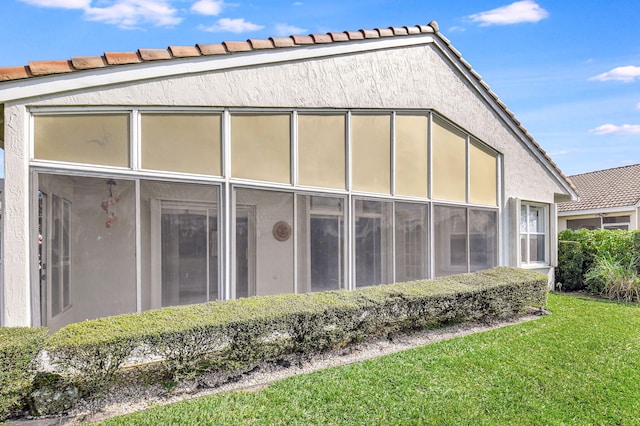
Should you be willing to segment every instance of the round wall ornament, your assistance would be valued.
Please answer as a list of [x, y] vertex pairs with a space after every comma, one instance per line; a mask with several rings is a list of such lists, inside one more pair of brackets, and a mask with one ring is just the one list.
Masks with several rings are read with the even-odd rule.
[[286, 241], [290, 238], [292, 230], [291, 226], [287, 222], [283, 221], [278, 221], [273, 227], [273, 235], [275, 239], [282, 242]]

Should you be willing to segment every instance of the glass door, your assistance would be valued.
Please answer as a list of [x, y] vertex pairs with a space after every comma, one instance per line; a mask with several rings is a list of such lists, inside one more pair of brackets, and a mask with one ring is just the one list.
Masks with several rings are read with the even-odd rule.
[[207, 302], [218, 298], [218, 227], [216, 209], [201, 205], [181, 206], [163, 203], [161, 211], [161, 266], [162, 288], [162, 306], [182, 305]]

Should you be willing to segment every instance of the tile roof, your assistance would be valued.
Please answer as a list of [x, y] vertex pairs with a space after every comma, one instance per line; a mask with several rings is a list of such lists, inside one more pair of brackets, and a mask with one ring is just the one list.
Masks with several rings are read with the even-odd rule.
[[68, 60], [32, 61], [25, 66], [0, 67], [0, 89], [1, 83], [57, 74], [78, 72], [107, 67], [156, 61], [166, 61], [186, 58], [234, 54], [242, 52], [260, 51], [268, 49], [297, 48], [303, 46], [337, 43], [379, 38], [411, 36], [429, 34], [437, 36], [455, 56], [510, 118], [539, 153], [548, 161], [551, 166], [575, 192], [576, 188], [571, 181], [521, 124], [514, 115], [482, 79], [481, 77], [452, 45], [450, 41], [440, 33], [437, 21], [432, 21], [426, 25], [365, 29], [356, 31], [330, 32], [325, 34], [293, 35], [286, 37], [271, 37], [267, 39], [250, 39], [246, 41], [226, 41], [216, 44], [197, 44], [193, 46], [170, 46], [165, 49], [140, 49], [136, 52], [106, 52], [101, 56], [75, 56]]
[[577, 201], [558, 203], [558, 212], [601, 209], [636, 205], [640, 200], [640, 164], [627, 166], [591, 172], [572, 176], [570, 178], [577, 188], [581, 198]]

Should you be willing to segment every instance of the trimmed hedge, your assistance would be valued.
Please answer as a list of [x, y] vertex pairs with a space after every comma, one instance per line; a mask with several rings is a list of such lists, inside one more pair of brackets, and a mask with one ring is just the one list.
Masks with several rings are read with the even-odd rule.
[[505, 267], [498, 267], [490, 270], [441, 278], [434, 280], [375, 286], [351, 291], [344, 290], [316, 293], [267, 296], [161, 309], [94, 320], [68, 325], [52, 335], [45, 344], [52, 360], [67, 375], [71, 376], [88, 393], [103, 390], [111, 383], [116, 372], [126, 361], [138, 356], [161, 357], [162, 365], [174, 380], [194, 378], [203, 372], [218, 371], [233, 373], [245, 371], [262, 362], [275, 361], [286, 355], [311, 353], [339, 347], [376, 336], [390, 336], [401, 331], [428, 327], [440, 324], [510, 316], [533, 306], [545, 307], [547, 294], [547, 277], [532, 271]]
[[21, 409], [23, 399], [31, 389], [31, 381], [36, 372], [36, 358], [43, 346], [47, 330], [43, 328], [18, 328], [0, 327], [0, 422], [7, 417], [14, 411]]

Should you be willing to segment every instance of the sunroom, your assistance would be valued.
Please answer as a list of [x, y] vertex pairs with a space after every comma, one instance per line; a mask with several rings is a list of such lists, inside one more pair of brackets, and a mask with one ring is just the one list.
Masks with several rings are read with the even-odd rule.
[[31, 110], [34, 144], [32, 199], [37, 202], [38, 264], [41, 322], [54, 329], [71, 322], [139, 310], [247, 296], [354, 288], [377, 284], [420, 279], [488, 268], [498, 264], [499, 153], [430, 111], [182, 109], [149, 108], [121, 109], [35, 108]]
[[3, 325], [45, 325], [52, 330], [87, 319], [177, 305], [263, 295], [344, 289], [443, 276], [504, 265], [534, 268], [552, 277], [555, 258], [555, 201], [576, 197], [570, 182], [438, 31], [433, 25], [238, 42], [121, 54], [66, 60], [57, 72], [33, 62], [26, 69], [0, 69], [0, 101], [4, 103], [6, 202], [3, 230]]

